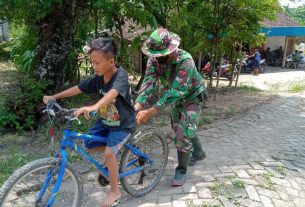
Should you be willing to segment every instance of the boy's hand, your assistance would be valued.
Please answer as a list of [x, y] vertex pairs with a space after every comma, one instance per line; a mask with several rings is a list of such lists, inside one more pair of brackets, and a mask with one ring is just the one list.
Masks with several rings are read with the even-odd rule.
[[85, 117], [88, 121], [90, 118], [90, 112], [98, 111], [97, 110], [95, 107], [91, 106], [88, 107], [82, 107], [76, 110], [74, 113], [75, 116], [78, 117], [82, 114], [84, 114]]
[[44, 96], [43, 99], [43, 103], [46, 104], [47, 104], [49, 100], [54, 99], [55, 100], [57, 99], [53, 96]]

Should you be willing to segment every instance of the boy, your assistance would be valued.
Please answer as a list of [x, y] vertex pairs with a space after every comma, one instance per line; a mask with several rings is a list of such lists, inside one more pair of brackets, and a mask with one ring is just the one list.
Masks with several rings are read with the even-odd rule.
[[107, 136], [108, 139], [106, 148], [101, 143], [92, 141], [86, 141], [85, 145], [91, 153], [93, 151], [105, 150], [104, 154], [107, 168], [109, 172], [111, 189], [102, 202], [100, 207], [107, 207], [115, 205], [121, 196], [118, 186], [118, 163], [116, 156], [120, 148], [129, 138], [135, 127], [135, 111], [131, 101], [129, 91], [130, 87], [128, 81], [128, 76], [126, 71], [121, 67], [116, 67], [116, 57], [117, 49], [114, 41], [110, 38], [97, 38], [91, 42], [89, 52], [93, 69], [96, 73], [78, 85], [51, 96], [43, 96], [43, 102], [46, 103], [51, 99], [58, 99], [75, 96], [81, 93], [98, 93], [101, 98], [98, 102], [92, 105], [79, 108], [75, 113], [77, 117], [83, 114], [89, 120], [89, 113], [95, 111], [99, 113], [100, 117], [88, 134], [93, 134], [99, 136]]
[[[202, 96], [206, 89], [202, 83], [202, 77], [198, 72], [192, 57], [189, 53], [178, 48], [180, 43], [180, 39], [178, 35], [170, 32], [163, 28], [159, 28], [152, 33], [149, 38], [143, 45], [142, 50], [145, 55], [149, 56], [146, 73], [139, 95], [135, 102], [135, 108], [138, 113], [136, 119], [139, 124], [144, 123], [152, 116], [162, 109], [169, 105], [172, 105], [172, 127], [175, 132], [175, 138], [174, 142], [177, 148], [178, 164], [176, 168], [174, 177], [171, 184], [173, 186], [182, 186], [186, 180], [187, 165], [193, 166], [199, 161], [204, 159], [206, 155], [196, 134], [199, 117], [201, 109]], [[155, 89], [156, 81], [159, 78], [163, 86], [167, 89], [159, 100], [150, 108], [146, 110], [141, 110], [153, 94]]]

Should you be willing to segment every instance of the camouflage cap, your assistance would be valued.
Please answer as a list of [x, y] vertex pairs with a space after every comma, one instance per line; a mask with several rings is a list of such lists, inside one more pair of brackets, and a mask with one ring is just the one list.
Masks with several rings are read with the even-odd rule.
[[157, 29], [156, 29], [144, 43], [142, 47], [142, 52], [146, 55], [152, 57], [156, 57], [165, 56], [171, 53], [178, 48], [178, 47], [180, 43], [180, 38], [177, 34], [170, 32], [167, 29], [161, 28]]

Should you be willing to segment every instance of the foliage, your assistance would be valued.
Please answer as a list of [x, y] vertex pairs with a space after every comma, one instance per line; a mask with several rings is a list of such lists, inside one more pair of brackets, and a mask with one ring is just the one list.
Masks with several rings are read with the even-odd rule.
[[10, 51], [12, 46], [11, 42], [0, 42], [0, 60], [9, 60], [10, 58]]
[[37, 35], [32, 29], [30, 32], [30, 29], [25, 29], [27, 30], [23, 30], [17, 37], [13, 39], [13, 45], [11, 54], [18, 70], [27, 74], [33, 74], [34, 70], [34, 65], [33, 65], [35, 57], [35, 51], [37, 43]]
[[287, 6], [283, 7], [283, 10], [285, 14], [289, 16], [296, 21], [302, 25], [305, 25], [305, 5], [301, 6], [300, 6], [296, 8], [290, 8]]
[[28, 79], [24, 82], [20, 80], [18, 91], [8, 94], [5, 98], [3, 106], [1, 106], [0, 111], [0, 128], [6, 127], [10, 128], [25, 129], [30, 129], [36, 126], [37, 117], [36, 112], [37, 103], [41, 102], [41, 98], [44, 94], [43, 91], [49, 83], [42, 83], [37, 81], [33, 79]]
[[[179, 34], [182, 39], [181, 46], [193, 54], [212, 52], [216, 60], [227, 49], [231, 51], [242, 42], [257, 44], [257, 31], [260, 26], [258, 22], [266, 18], [270, 18], [275, 14], [278, 4], [277, 0], [209, 0], [205, 1], [193, 0], [150, 0], [139, 0], [131, 1], [119, 0], [115, 1], [111, 0], [102, 1], [98, 0], [77, 0], [73, 1], [63, 0], [29, 1], [20, 0], [16, 1], [0, 0], [0, 18], [8, 18], [14, 29], [13, 35], [15, 40], [12, 50], [13, 59], [20, 71], [30, 74], [29, 78], [37, 78], [44, 81], [52, 80], [53, 82], [44, 91], [56, 92], [60, 91], [69, 84], [80, 81], [77, 64], [77, 54], [82, 52], [82, 47], [95, 37], [101, 36], [105, 32], [110, 34], [118, 41], [120, 50], [118, 55], [119, 61], [128, 67], [131, 61], [130, 54], [142, 44], [141, 37], [134, 37], [127, 40], [126, 33], [133, 33], [139, 25], [141, 29], [145, 28], [153, 29], [159, 26], [164, 26]], [[8, 116], [10, 121], [5, 121], [12, 124], [17, 118], [13, 116]], [[131, 49], [127, 49], [129, 44]]]
[[[260, 26], [259, 22], [267, 18], [274, 18], [279, 6], [277, 0], [234, 0], [230, 1], [220, 0], [210, 0], [206, 1], [190, 0], [179, 5], [179, 9], [172, 11], [176, 14], [172, 16], [170, 28], [178, 33], [182, 35], [183, 40], [182, 44], [185, 49], [188, 49], [193, 52], [203, 52], [210, 51], [212, 59], [211, 61], [220, 60], [220, 54], [231, 54], [231, 61], [234, 63], [240, 54], [233, 54], [242, 42], [246, 42], [253, 46], [259, 45], [264, 38], [260, 35], [258, 33]], [[212, 78], [210, 78], [210, 86], [212, 86]]]

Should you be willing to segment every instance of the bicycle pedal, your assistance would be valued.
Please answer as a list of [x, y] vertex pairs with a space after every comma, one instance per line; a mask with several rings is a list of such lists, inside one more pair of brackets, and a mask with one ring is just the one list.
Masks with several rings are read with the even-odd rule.
[[120, 200], [117, 200], [110, 206], [113, 207], [117, 206], [120, 202]]
[[99, 174], [98, 177], [98, 183], [103, 187], [104, 187], [110, 184], [110, 182], [101, 174]]

